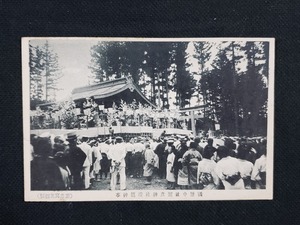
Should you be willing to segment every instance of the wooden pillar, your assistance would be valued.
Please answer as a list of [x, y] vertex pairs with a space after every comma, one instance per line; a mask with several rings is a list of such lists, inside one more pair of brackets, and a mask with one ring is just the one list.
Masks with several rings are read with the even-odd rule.
[[195, 124], [194, 111], [190, 111], [191, 125], [192, 131], [194, 136], [196, 136], [196, 129]]

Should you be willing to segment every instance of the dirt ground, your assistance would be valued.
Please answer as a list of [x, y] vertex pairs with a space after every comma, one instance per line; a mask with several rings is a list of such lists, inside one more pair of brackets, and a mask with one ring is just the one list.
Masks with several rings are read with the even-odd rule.
[[[144, 178], [134, 178], [128, 177], [127, 176], [126, 181], [127, 190], [166, 190], [167, 184], [167, 183], [166, 179], [153, 178], [151, 185], [145, 185], [146, 181], [146, 179]], [[103, 179], [100, 181], [93, 181], [91, 186], [91, 190], [109, 190], [110, 184], [110, 180], [108, 177], [107, 179]], [[119, 183], [116, 188], [117, 190], [120, 189]]]

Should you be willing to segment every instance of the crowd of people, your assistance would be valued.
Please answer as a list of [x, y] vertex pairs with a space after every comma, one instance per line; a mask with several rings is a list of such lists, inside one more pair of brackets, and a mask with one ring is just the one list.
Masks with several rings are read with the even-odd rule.
[[121, 190], [127, 190], [127, 178], [144, 179], [144, 185], [151, 185], [154, 178], [167, 180], [167, 189], [203, 189], [207, 190], [220, 189], [265, 189], [266, 183], [266, 140], [241, 138], [235, 140], [225, 137], [221, 144], [214, 144], [214, 139], [210, 138], [204, 141], [199, 137], [193, 137], [173, 135], [168, 137], [162, 136], [157, 140], [147, 137], [136, 137], [124, 141], [122, 137], [111, 137], [104, 139], [100, 136], [96, 137], [78, 136], [73, 132], [66, 135], [54, 136], [46, 133], [39, 136], [31, 134], [31, 190], [89, 190], [93, 182], [100, 182], [104, 180], [110, 180], [110, 190], [116, 190], [118, 182]]
[[171, 110], [166, 111], [156, 110], [149, 106], [138, 103], [134, 100], [130, 105], [122, 101], [118, 107], [114, 103], [111, 108], [105, 108], [104, 105], [99, 105], [95, 102], [93, 97], [88, 97], [81, 107], [77, 107], [74, 101], [66, 101], [59, 104], [55, 104], [47, 108], [43, 108], [43, 111], [39, 106], [35, 110], [31, 112], [31, 129], [62, 129], [60, 128], [70, 129], [88, 127], [99, 127], [122, 126], [144, 126], [156, 128], [187, 128], [187, 121], [180, 119], [180, 113]]

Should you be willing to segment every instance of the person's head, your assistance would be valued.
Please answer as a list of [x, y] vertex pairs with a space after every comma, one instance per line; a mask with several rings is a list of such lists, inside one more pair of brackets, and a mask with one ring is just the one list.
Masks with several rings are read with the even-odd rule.
[[68, 141], [70, 146], [73, 146], [77, 144], [77, 135], [74, 133], [68, 133], [67, 136], [66, 140]]
[[83, 135], [81, 139], [82, 142], [87, 142], [89, 139], [87, 136]]
[[174, 139], [173, 138], [169, 138], [167, 142], [168, 146], [172, 146], [174, 143]]
[[66, 142], [65, 141], [62, 136], [56, 136], [54, 139], [54, 145], [59, 146], [64, 146]]
[[191, 150], [195, 150], [197, 148], [198, 144], [196, 142], [192, 141], [191, 143], [190, 141], [190, 148]]
[[246, 145], [240, 145], [237, 150], [237, 158], [244, 160], [246, 160], [249, 152], [245, 146]]
[[213, 139], [212, 138], [208, 138], [207, 142], [209, 146], [212, 146], [213, 144]]
[[92, 139], [93, 140], [90, 140], [88, 144], [92, 147], [96, 145], [97, 141], [96, 143], [96, 140]]
[[224, 147], [225, 145], [228, 149], [232, 150], [236, 149], [236, 145], [232, 139], [230, 138], [226, 138], [224, 142]]
[[181, 145], [186, 145], [187, 143], [187, 138], [183, 137], [185, 138], [182, 138], [180, 139]]
[[266, 143], [262, 144], [264, 143], [262, 143], [259, 149], [260, 155], [266, 155], [267, 153], [266, 149], [267, 149]]
[[213, 157], [214, 152], [212, 147], [207, 147], [205, 148], [204, 148], [202, 156], [203, 156], [203, 158], [207, 159], [211, 159], [212, 155]]
[[241, 144], [245, 143], [246, 141], [247, 140], [243, 137], [242, 137], [238, 139], [238, 143]]
[[201, 142], [201, 139], [198, 135], [196, 138], [195, 136], [194, 142], [198, 144]]
[[30, 136], [30, 140], [31, 144], [33, 147], [34, 148], [35, 148], [39, 137], [35, 134], [31, 134]]
[[63, 151], [59, 151], [54, 155], [54, 159], [56, 163], [60, 166], [62, 166], [66, 165], [67, 160], [66, 157], [66, 156]]
[[146, 149], [150, 149], [150, 144], [146, 144], [145, 147]]
[[224, 158], [228, 156], [229, 156], [229, 149], [225, 146], [219, 146], [217, 149], [217, 154], [220, 159]]
[[115, 139], [116, 143], [122, 143], [123, 142], [123, 138], [121, 137], [116, 137]]
[[111, 140], [109, 139], [107, 139], [104, 143], [108, 145], [112, 144], [111, 143]]
[[39, 137], [37, 141], [36, 146], [34, 149], [34, 153], [38, 155], [43, 156], [45, 157], [50, 155], [52, 151], [51, 144], [51, 142], [49, 138], [45, 137]]

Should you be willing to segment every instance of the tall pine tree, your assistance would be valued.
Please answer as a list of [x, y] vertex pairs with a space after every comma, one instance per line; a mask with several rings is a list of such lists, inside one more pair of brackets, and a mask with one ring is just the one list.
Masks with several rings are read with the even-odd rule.
[[47, 40], [43, 48], [44, 71], [45, 81], [45, 100], [48, 101], [55, 101], [56, 97], [56, 91], [59, 90], [57, 86], [58, 82], [58, 81], [62, 76], [61, 71], [58, 60], [58, 54], [54, 52], [50, 45], [48, 41]]

